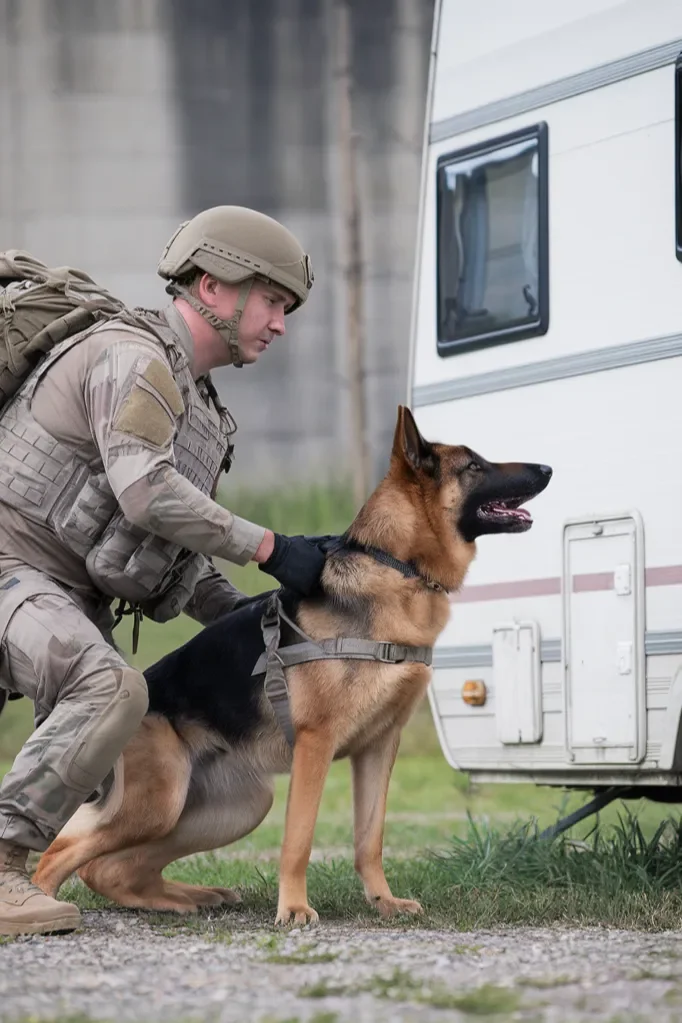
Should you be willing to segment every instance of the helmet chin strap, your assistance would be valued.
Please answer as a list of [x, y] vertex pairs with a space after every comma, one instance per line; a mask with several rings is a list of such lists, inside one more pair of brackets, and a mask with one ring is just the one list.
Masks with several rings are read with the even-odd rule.
[[229, 319], [225, 320], [218, 317], [203, 303], [186, 288], [176, 281], [172, 281], [167, 285], [166, 290], [171, 295], [182, 298], [190, 304], [209, 324], [215, 328], [227, 345], [231, 356], [231, 364], [238, 368], [242, 368], [244, 364], [243, 357], [238, 340], [238, 333], [241, 317], [254, 280], [252, 276], [241, 282], [234, 313]]

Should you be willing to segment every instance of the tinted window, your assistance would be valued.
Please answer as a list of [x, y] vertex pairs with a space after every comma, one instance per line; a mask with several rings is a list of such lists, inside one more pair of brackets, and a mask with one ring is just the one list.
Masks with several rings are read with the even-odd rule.
[[548, 330], [547, 199], [547, 125], [542, 125], [441, 157], [438, 164], [438, 351], [443, 355], [543, 334]]

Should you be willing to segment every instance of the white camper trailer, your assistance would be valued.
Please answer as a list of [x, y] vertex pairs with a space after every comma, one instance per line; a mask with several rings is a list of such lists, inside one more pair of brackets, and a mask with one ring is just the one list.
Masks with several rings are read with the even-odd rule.
[[682, 801], [682, 190], [681, 180], [682, 4], [679, 0], [496, 0], [444, 0], [436, 5], [428, 104], [411, 346], [410, 403], [426, 438], [468, 445], [492, 461], [536, 460], [554, 467], [552, 483], [530, 508], [536, 521], [527, 535], [481, 537], [478, 554], [437, 649], [430, 701], [443, 750], [450, 764], [483, 781], [529, 780], [614, 794], [629, 791]]

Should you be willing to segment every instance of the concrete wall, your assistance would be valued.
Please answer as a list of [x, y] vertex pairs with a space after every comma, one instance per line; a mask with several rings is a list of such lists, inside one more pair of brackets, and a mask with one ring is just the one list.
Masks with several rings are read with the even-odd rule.
[[[25, 247], [48, 262], [80, 265], [130, 303], [156, 307], [166, 299], [154, 269], [164, 243], [180, 221], [209, 205], [240, 202], [281, 218], [302, 240], [312, 255], [317, 283], [304, 310], [288, 320], [288, 332], [254, 368], [218, 371], [215, 382], [240, 425], [234, 483], [267, 486], [289, 479], [332, 478], [345, 472], [352, 456], [348, 423], [339, 166], [332, 70], [333, 0], [0, 0], [0, 247]], [[416, 209], [432, 0], [357, 0], [352, 9], [354, 124], [360, 136], [360, 172], [366, 269], [367, 399], [375, 475], [384, 469], [397, 403], [404, 398]]]

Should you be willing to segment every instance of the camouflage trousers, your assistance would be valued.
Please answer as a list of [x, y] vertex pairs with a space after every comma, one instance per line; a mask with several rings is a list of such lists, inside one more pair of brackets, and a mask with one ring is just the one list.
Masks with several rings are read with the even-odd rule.
[[36, 729], [17, 756], [13, 766], [0, 785], [0, 838], [39, 852], [46, 848], [85, 799], [102, 783], [145, 714], [148, 702], [145, 679], [139, 671], [128, 666], [111, 639], [111, 614], [109, 609], [65, 589], [47, 576], [27, 566], [0, 556], [0, 687], [24, 695], [34, 702]]

